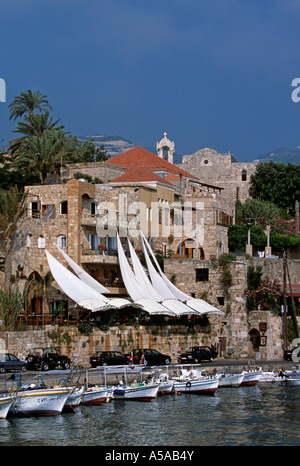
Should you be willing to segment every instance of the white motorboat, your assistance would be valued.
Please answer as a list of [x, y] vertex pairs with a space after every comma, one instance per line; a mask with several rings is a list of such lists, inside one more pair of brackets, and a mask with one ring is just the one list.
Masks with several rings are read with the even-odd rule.
[[257, 384], [260, 380], [262, 372], [261, 368], [260, 370], [247, 371], [243, 371], [242, 373], [244, 376], [244, 378], [241, 384], [243, 386], [253, 386]]
[[74, 387], [68, 396], [65, 404], [63, 410], [66, 411], [73, 410], [78, 406], [79, 406], [82, 401], [83, 396], [84, 392], [84, 386], [80, 386], [82, 387]]
[[111, 392], [106, 386], [92, 386], [94, 387], [89, 387], [85, 389], [81, 397], [81, 404], [88, 406], [93, 405], [99, 405], [109, 401], [112, 399]]
[[159, 395], [165, 395], [169, 394], [173, 392], [174, 384], [174, 380], [173, 380], [169, 378], [169, 374], [167, 372], [163, 372], [156, 378], [156, 382], [160, 383], [159, 384], [158, 396]]
[[286, 385], [290, 387], [300, 387], [300, 371], [296, 370], [292, 371], [288, 371], [284, 372], [285, 380]]
[[272, 383], [277, 382], [281, 383], [285, 381], [285, 377], [283, 373], [282, 372], [270, 371], [262, 371], [261, 374], [261, 376], [259, 380], [260, 383]]
[[174, 381], [174, 387], [175, 393], [181, 392], [199, 394], [213, 394], [217, 389], [219, 385], [219, 379], [215, 378], [211, 378], [207, 377], [202, 379], [195, 380], [179, 381]]
[[174, 381], [161, 381], [163, 382], [159, 382], [159, 386], [158, 395], [167, 395], [173, 392], [174, 386]]
[[203, 375], [200, 370], [182, 370], [179, 377], [174, 379], [174, 389], [175, 393], [179, 393], [183, 392], [188, 393], [202, 394], [213, 395], [217, 389], [219, 385], [219, 379], [213, 376]]
[[14, 399], [14, 397], [10, 395], [6, 394], [2, 394], [0, 397], [0, 419], [5, 419], [13, 403]]
[[220, 388], [235, 387], [239, 387], [242, 383], [244, 379], [244, 374], [234, 374], [223, 372], [225, 373], [217, 373], [216, 376], [219, 380], [219, 386]]
[[18, 415], [51, 416], [60, 414], [72, 389], [64, 387], [42, 388], [35, 388], [35, 384], [28, 388], [19, 390], [9, 411]]
[[114, 388], [113, 393], [114, 399], [132, 400], [141, 401], [149, 401], [153, 400], [157, 396], [160, 384], [151, 382], [150, 383], [144, 382], [139, 383], [135, 382], [128, 385], [120, 385]]

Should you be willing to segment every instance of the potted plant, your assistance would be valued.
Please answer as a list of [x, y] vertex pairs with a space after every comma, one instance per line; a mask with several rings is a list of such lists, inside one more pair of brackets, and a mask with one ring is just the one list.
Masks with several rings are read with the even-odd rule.
[[104, 254], [104, 253], [106, 250], [106, 246], [101, 244], [98, 246], [98, 250], [100, 254]]

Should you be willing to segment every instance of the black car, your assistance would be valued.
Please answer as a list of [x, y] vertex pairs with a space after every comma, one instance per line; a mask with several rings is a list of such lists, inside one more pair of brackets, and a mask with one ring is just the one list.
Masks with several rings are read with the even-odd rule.
[[298, 353], [297, 351], [294, 356], [296, 356], [297, 360], [297, 361], [294, 362], [298, 362], [298, 358], [300, 358], [300, 347], [295, 347], [290, 350], [285, 350], [284, 352], [283, 359], [287, 361], [292, 361], [292, 354], [294, 350], [298, 349]]
[[19, 359], [19, 358], [14, 355], [10, 353], [0, 353], [0, 373], [4, 373], [8, 371], [16, 371], [25, 372], [27, 367], [27, 362]]
[[185, 353], [181, 354], [178, 358], [178, 362], [181, 363], [199, 363], [199, 362], [207, 360], [208, 361], [212, 361], [217, 357], [217, 353], [214, 348], [207, 346], [197, 346], [193, 347], [190, 347]]
[[63, 369], [70, 369], [70, 359], [64, 355], [60, 355], [57, 349], [51, 347], [49, 348], [36, 348], [26, 357], [27, 365], [28, 369], [35, 370], [42, 370], [46, 371], [60, 367]]
[[125, 355], [120, 352], [116, 351], [103, 351], [105, 352], [98, 351], [93, 354], [90, 358], [90, 363], [92, 367], [114, 365], [127, 365], [128, 363], [128, 359]]
[[171, 361], [171, 357], [167, 355], [163, 354], [156, 350], [152, 349], [137, 349], [127, 356], [129, 357], [130, 363], [134, 364], [157, 365], [169, 365]]

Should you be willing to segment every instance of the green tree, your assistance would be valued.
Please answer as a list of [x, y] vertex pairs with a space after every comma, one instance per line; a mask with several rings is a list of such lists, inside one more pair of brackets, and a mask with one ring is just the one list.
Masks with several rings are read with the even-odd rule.
[[244, 203], [239, 203], [238, 212], [238, 217], [239, 223], [251, 224], [260, 225], [265, 228], [268, 224], [273, 228], [279, 228], [282, 219], [289, 219], [292, 217], [287, 214], [286, 210], [278, 207], [272, 202], [268, 201], [253, 199], [248, 198]]
[[16, 96], [12, 102], [9, 106], [10, 116], [10, 120], [15, 120], [27, 114], [30, 118], [33, 114], [37, 110], [41, 112], [48, 109], [53, 110], [47, 99], [47, 96], [43, 95], [38, 91], [26, 90], [28, 91], [21, 92], [19, 96]]
[[18, 122], [15, 130], [12, 131], [15, 133], [21, 134], [24, 136], [20, 136], [10, 141], [9, 149], [9, 153], [11, 158], [13, 162], [18, 156], [22, 155], [23, 143], [29, 138], [34, 136], [39, 137], [43, 135], [47, 132], [52, 130], [63, 131], [64, 127], [61, 125], [57, 126], [60, 120], [54, 121], [52, 116], [47, 112], [43, 113], [32, 114], [29, 118], [29, 116], [25, 116], [23, 121]]
[[105, 152], [104, 145], [102, 145], [99, 147], [95, 146], [94, 141], [94, 139], [90, 139], [90, 140], [82, 142], [78, 142], [78, 149], [81, 153], [80, 157], [83, 163], [84, 162], [97, 162], [104, 161], [109, 159], [109, 155], [108, 157], [107, 152], [106, 150]]
[[69, 160], [77, 154], [76, 149], [74, 149], [74, 140], [70, 137], [66, 137], [65, 132], [52, 129], [47, 131], [43, 135], [29, 137], [24, 140], [19, 154], [17, 153], [13, 164], [15, 168], [21, 169], [21, 171], [28, 170], [40, 177], [41, 184], [46, 184], [48, 175], [56, 173], [56, 181], [59, 181], [61, 166], [65, 164], [65, 160]]
[[295, 209], [295, 201], [300, 199], [300, 165], [277, 163], [272, 161], [268, 162], [258, 163], [255, 174], [251, 175], [249, 193], [252, 198], [263, 201], [269, 201], [277, 206], [286, 210], [289, 214], [294, 215]]
[[10, 330], [15, 330], [16, 325], [19, 314], [24, 309], [24, 305], [26, 296], [26, 290], [20, 291], [18, 287], [15, 284], [9, 292], [0, 290], [0, 318], [3, 322], [5, 327]]

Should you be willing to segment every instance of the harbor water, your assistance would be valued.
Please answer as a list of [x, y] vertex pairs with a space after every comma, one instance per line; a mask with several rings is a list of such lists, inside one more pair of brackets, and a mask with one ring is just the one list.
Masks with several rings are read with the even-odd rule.
[[213, 396], [182, 394], [173, 394], [159, 397], [149, 402], [115, 400], [100, 406], [79, 406], [74, 412], [52, 417], [33, 417], [0, 419], [0, 446], [112, 446], [117, 447], [144, 446], [177, 446], [300, 446], [300, 387], [288, 387], [284, 384], [268, 383], [260, 383], [255, 386], [234, 388], [219, 388]]

